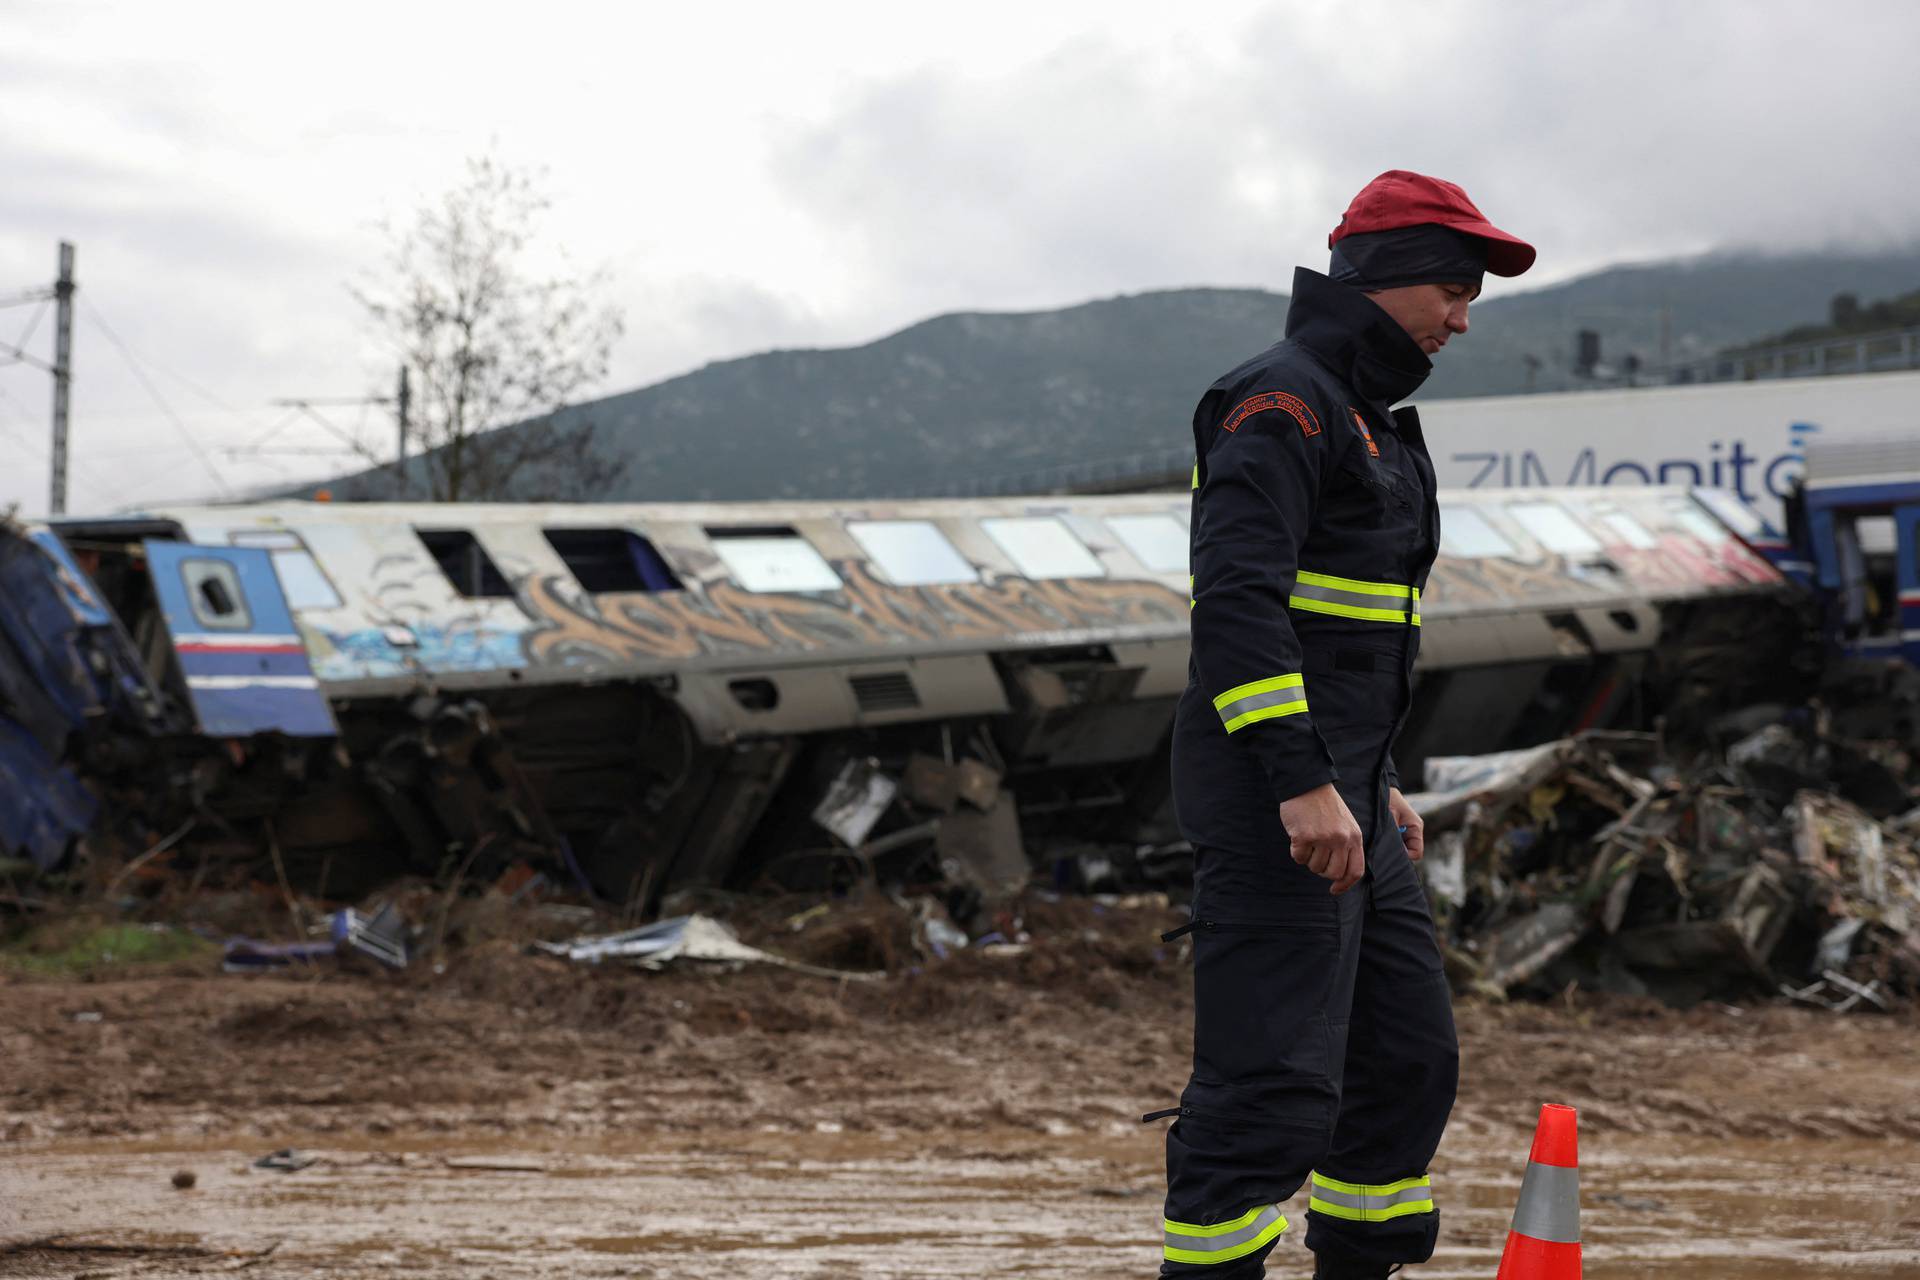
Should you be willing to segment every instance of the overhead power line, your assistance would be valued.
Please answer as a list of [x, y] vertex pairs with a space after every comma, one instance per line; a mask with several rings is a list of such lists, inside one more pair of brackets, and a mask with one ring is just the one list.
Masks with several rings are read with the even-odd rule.
[[235, 446], [224, 447], [222, 451], [234, 458], [272, 456], [307, 456], [338, 457], [349, 454], [358, 456], [359, 451], [352, 446], [336, 445], [316, 447], [299, 447], [293, 446], [264, 449]]
[[4, 352], [8, 358], [0, 361], [0, 365], [23, 363], [47, 372], [54, 372], [54, 366], [28, 354], [25, 349], [52, 303], [52, 298], [49, 294], [40, 299], [41, 305], [35, 310], [21, 334], [10, 346], [0, 345], [0, 352]]
[[52, 304], [52, 299], [44, 299], [39, 307], [35, 309], [22, 333], [15, 341], [14, 346], [16, 350], [24, 349], [33, 336], [42, 320]]
[[0, 308], [30, 304], [37, 301], [48, 301], [54, 297], [54, 290], [44, 287], [37, 288], [6, 294], [0, 294]]
[[[74, 468], [94, 487], [114, 503], [123, 504], [128, 500], [125, 490], [116, 484], [110, 483], [88, 464], [82, 464], [76, 458]], [[46, 443], [34, 439], [32, 435], [8, 426], [5, 417], [0, 417], [0, 425], [6, 436], [26, 449], [38, 461], [49, 461]], [[21, 422], [30, 424], [30, 411], [2, 387], [0, 387], [0, 405], [12, 406], [8, 412], [17, 413]]]
[[348, 407], [357, 406], [362, 410], [361, 421], [363, 426], [367, 405], [394, 403], [389, 397], [321, 397], [317, 398], [286, 398], [273, 401], [276, 406], [284, 406], [309, 418], [369, 463], [376, 461], [370, 448], [352, 432], [335, 424], [319, 411], [316, 406]]
[[297, 409], [289, 408], [287, 412], [274, 421], [268, 428], [239, 447], [245, 449], [257, 448], [276, 437], [301, 416]]
[[[180, 372], [147, 356], [140, 358], [146, 367], [167, 376], [223, 412], [236, 413], [250, 412], [227, 401], [195, 380]], [[92, 321], [103, 328], [107, 327], [105, 320], [89, 298], [81, 302]]]
[[53, 365], [29, 354], [20, 348], [12, 346], [0, 345], [0, 353], [4, 353], [9, 358], [0, 362], [0, 365], [23, 363], [50, 374], [56, 370]]
[[232, 497], [234, 492], [208, 452], [161, 393], [141, 363], [96, 308], [90, 305], [86, 309], [87, 317], [118, 352], [156, 405], [174, 428], [195, 458], [214, 481], [225, 497]]

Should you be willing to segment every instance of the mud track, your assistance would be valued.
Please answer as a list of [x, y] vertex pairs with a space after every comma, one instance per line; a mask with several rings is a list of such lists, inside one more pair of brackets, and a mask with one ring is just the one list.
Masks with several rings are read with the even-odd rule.
[[[1153, 940], [1164, 920], [1154, 911], [1092, 911], [1083, 904], [1029, 917], [1038, 941], [1023, 956], [970, 956], [870, 985], [770, 970], [716, 975], [577, 970], [497, 943], [452, 957], [443, 972], [252, 978], [203, 974], [0, 984], [0, 1275], [185, 1275], [237, 1269], [265, 1276], [1148, 1276], [1155, 1270], [1160, 1130], [1136, 1119], [1175, 1097], [1186, 1072], [1190, 1003], [1183, 957]], [[1550, 1007], [1463, 1005], [1464, 1091], [1434, 1173], [1446, 1208], [1443, 1250], [1425, 1276], [1491, 1276], [1538, 1102], [1566, 1100], [1581, 1107], [1588, 1276], [1919, 1276], [1920, 1020], [1759, 1006], [1672, 1012], [1634, 1002], [1585, 1000]], [[252, 1169], [253, 1157], [292, 1145], [319, 1158], [299, 1173]], [[1282, 1242], [1272, 1275], [1306, 1274], [1300, 1245]], [[175, 1170], [195, 1173], [191, 1190], [172, 1187]]]

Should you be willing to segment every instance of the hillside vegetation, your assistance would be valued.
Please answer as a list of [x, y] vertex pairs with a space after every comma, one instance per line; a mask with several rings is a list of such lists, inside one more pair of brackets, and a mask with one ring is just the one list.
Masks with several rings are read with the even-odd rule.
[[[724, 362], [563, 411], [564, 420], [592, 422], [597, 445], [627, 462], [612, 492], [582, 493], [567, 475], [529, 470], [517, 480], [515, 496], [636, 501], [904, 496], [939, 490], [958, 478], [1006, 476], [1063, 464], [1182, 447], [1197, 395], [1217, 374], [1281, 337], [1288, 298], [1260, 289], [1191, 288], [1116, 297], [1043, 313], [957, 313], [936, 317], [861, 347], [774, 351]], [[1530, 292], [1503, 294], [1504, 281], [1474, 311], [1470, 335], [1446, 349], [1422, 399], [1574, 388], [1573, 349], [1578, 329], [1597, 330], [1606, 362], [1636, 354], [1646, 366], [1708, 354], [1790, 328], [1826, 311], [1837, 292], [1879, 297], [1920, 281], [1920, 249], [1880, 254], [1714, 255], [1678, 262], [1618, 267]], [[393, 476], [376, 472], [330, 482], [342, 499], [391, 495]]]

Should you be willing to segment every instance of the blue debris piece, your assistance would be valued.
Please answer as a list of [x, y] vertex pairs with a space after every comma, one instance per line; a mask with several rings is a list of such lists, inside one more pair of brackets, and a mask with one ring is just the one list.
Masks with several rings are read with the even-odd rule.
[[98, 812], [98, 801], [71, 771], [48, 757], [37, 741], [18, 724], [0, 717], [0, 848], [22, 853], [43, 871], [61, 861], [74, 837], [90, 828]]
[[243, 937], [234, 937], [225, 944], [223, 970], [230, 973], [256, 973], [288, 969], [296, 965], [309, 964], [336, 954], [336, 945], [331, 941], [291, 943], [270, 943]]
[[133, 654], [57, 540], [30, 533], [15, 525], [0, 526], [0, 663], [0, 851], [22, 853], [44, 870], [59, 862], [74, 839], [90, 827], [98, 811], [98, 800], [81, 784], [73, 759], [87, 730], [97, 723], [152, 717], [154, 704], [128, 697], [148, 692], [125, 684]]

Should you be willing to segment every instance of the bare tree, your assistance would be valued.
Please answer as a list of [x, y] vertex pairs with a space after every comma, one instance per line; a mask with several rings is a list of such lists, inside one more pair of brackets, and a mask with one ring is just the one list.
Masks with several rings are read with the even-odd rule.
[[549, 205], [530, 175], [487, 156], [469, 159], [464, 181], [418, 209], [410, 226], [392, 233], [385, 268], [352, 291], [384, 338], [399, 350], [417, 378], [410, 429], [432, 499], [443, 501], [599, 497], [624, 471], [624, 461], [597, 447], [593, 422], [555, 416], [606, 375], [611, 347], [624, 329], [620, 311], [595, 301], [605, 275], [544, 278], [525, 264], [539, 222]]

